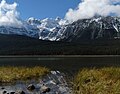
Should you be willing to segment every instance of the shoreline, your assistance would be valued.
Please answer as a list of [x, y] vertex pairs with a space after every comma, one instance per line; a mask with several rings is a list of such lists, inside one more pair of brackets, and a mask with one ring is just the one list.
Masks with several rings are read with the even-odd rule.
[[49, 58], [47, 57], [52, 58], [54, 57], [59, 58], [63, 58], [61, 57], [67, 58], [78, 57], [82, 58], [80, 57], [94, 57], [92, 58], [97, 57], [120, 57], [120, 55], [4, 55], [2, 56], [1, 54], [0, 58], [37, 58], [37, 57], [41, 58], [39, 57], [43, 58], [41, 57], [46, 58], [44, 57]]

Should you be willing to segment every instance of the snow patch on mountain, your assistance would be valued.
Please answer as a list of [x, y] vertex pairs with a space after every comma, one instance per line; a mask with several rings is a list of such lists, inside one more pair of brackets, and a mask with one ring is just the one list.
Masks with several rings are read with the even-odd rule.
[[54, 40], [58, 40], [61, 39], [57, 37], [61, 34], [58, 34], [61, 32], [59, 32], [65, 25], [69, 24], [67, 21], [58, 17], [56, 19], [50, 18], [46, 18], [42, 20], [38, 20], [32, 17], [28, 19], [27, 22], [29, 24], [33, 26], [34, 27], [38, 28], [39, 30], [38, 34], [39, 32], [39, 39], [45, 40], [56, 41]]

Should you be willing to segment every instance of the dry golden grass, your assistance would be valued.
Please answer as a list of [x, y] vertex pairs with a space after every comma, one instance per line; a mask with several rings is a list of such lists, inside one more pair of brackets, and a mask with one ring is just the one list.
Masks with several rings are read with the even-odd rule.
[[15, 67], [9, 66], [7, 67], [0, 67], [0, 80], [1, 84], [3, 82], [12, 82], [18, 80], [24, 80], [31, 79], [36, 77], [40, 77], [48, 73], [49, 71], [50, 70], [44, 67], [38, 67], [40, 66], [32, 67]]
[[78, 94], [120, 94], [120, 68], [112, 67], [111, 68], [107, 68], [95, 69], [96, 68], [92, 69], [84, 69], [80, 71], [79, 72], [77, 76], [75, 77], [74, 82], [74, 90], [75, 92], [73, 93]]

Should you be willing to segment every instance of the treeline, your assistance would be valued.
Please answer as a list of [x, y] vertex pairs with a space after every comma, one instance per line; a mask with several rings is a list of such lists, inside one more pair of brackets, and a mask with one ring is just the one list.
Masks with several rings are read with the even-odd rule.
[[87, 41], [89, 40], [83, 40], [75, 43], [65, 42], [56, 42], [42, 41], [37, 39], [33, 39], [28, 37], [12, 35], [0, 35], [0, 55], [120, 55], [120, 40], [93, 40]]

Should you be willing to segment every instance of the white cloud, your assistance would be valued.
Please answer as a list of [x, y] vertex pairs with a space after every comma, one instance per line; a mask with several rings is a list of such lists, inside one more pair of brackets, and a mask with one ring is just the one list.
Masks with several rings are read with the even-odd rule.
[[120, 0], [82, 0], [79, 4], [77, 8], [75, 9], [69, 9], [65, 16], [65, 20], [66, 19], [72, 22], [75, 21], [77, 21], [79, 19], [88, 19], [95, 16], [95, 15], [106, 16], [111, 15], [109, 14], [114, 14], [116, 16], [120, 16]]
[[16, 9], [17, 5], [17, 3], [9, 4], [7, 4], [5, 0], [2, 0], [0, 4], [0, 26], [17, 26], [17, 27], [22, 25], [22, 23], [19, 19], [19, 14]]

